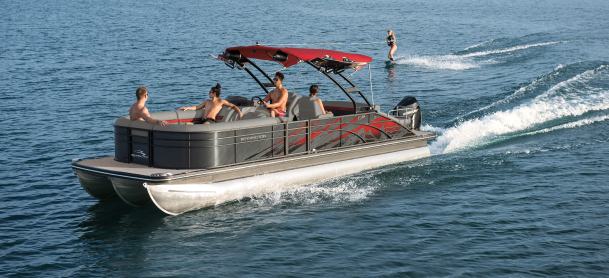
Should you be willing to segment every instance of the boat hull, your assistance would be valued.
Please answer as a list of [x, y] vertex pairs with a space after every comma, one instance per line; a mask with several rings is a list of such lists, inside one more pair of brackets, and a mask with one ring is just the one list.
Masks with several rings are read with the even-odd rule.
[[174, 215], [247, 197], [253, 197], [272, 192], [277, 192], [312, 183], [341, 176], [372, 168], [430, 156], [427, 140], [435, 138], [435, 133], [417, 132], [417, 135], [407, 139], [335, 149], [328, 151], [314, 151], [304, 154], [291, 155], [249, 163], [206, 169], [162, 169], [131, 163], [118, 162], [112, 157], [74, 161], [72, 166], [85, 190], [95, 197], [101, 200], [117, 196], [126, 203], [137, 207], [153, 204], [166, 213]]
[[212, 183], [153, 184], [146, 184], [145, 186], [151, 199], [158, 208], [167, 214], [176, 215], [190, 211], [220, 204], [228, 201], [240, 199], [246, 197], [253, 197], [265, 194], [294, 188], [300, 186], [350, 174], [373, 168], [429, 156], [430, 152], [428, 146], [371, 156], [332, 162], [327, 164], [318, 165], [248, 177], [225, 181]]
[[123, 178], [113, 177], [109, 179], [111, 179], [113, 187], [119, 197], [126, 203], [133, 206], [138, 207], [145, 206], [151, 204], [151, 200], [148, 196], [147, 191], [142, 181]]
[[106, 176], [93, 174], [83, 171], [75, 170], [75, 173], [80, 183], [86, 192], [93, 197], [100, 200], [106, 200], [119, 198], [114, 188], [110, 179]]

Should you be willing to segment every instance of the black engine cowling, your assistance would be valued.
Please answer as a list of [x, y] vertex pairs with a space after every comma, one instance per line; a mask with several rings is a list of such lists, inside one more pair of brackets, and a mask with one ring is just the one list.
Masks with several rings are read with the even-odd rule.
[[394, 108], [395, 116], [407, 116], [406, 114], [407, 110], [402, 108], [407, 108], [416, 109], [416, 111], [411, 117], [411, 125], [410, 127], [414, 130], [419, 130], [422, 122], [422, 114], [421, 109], [415, 97], [409, 96], [404, 96], [398, 103]]

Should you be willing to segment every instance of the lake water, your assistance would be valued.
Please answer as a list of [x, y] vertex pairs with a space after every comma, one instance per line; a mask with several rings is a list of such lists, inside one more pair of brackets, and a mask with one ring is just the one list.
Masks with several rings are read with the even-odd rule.
[[[4, 0], [0, 12], [0, 107], [2, 119], [0, 138], [0, 276], [9, 277], [395, 277], [607, 277], [609, 270], [609, 6], [606, 1], [314, 1], [30, 1]], [[113, 124], [116, 118], [127, 114], [137, 86], [148, 86], [151, 113], [200, 104], [215, 83], [222, 83], [222, 95], [260, 96], [262, 90], [243, 71], [232, 70], [208, 56], [232, 46], [256, 44], [294, 44], [371, 55], [372, 86], [375, 104], [393, 105], [406, 95], [416, 96], [423, 110], [423, 129], [438, 132], [438, 138], [429, 144], [433, 156], [272, 194], [257, 196], [177, 216], [167, 216], [154, 207], [134, 208], [120, 202], [101, 203], [84, 192], [70, 166], [71, 159], [113, 156]], [[344, 99], [322, 76], [305, 66], [295, 87], [299, 66], [286, 69], [286, 86], [303, 96], [313, 82], [319, 83], [323, 100]], [[386, 29], [395, 30], [397, 41], [396, 63], [387, 62]], [[367, 68], [353, 75], [353, 80], [372, 99]], [[264, 65], [271, 72], [281, 68], [271, 63]]]

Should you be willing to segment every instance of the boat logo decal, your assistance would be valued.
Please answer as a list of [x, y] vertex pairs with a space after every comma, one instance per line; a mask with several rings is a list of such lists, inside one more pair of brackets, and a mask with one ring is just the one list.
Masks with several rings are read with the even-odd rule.
[[139, 158], [148, 159], [148, 156], [141, 150], [136, 150], [134, 154], [133, 152], [131, 155], [133, 157]]
[[240, 138], [241, 142], [245, 141], [254, 140], [262, 139], [267, 137], [267, 135], [266, 134], [262, 134], [260, 135], [259, 135], [243, 137]]

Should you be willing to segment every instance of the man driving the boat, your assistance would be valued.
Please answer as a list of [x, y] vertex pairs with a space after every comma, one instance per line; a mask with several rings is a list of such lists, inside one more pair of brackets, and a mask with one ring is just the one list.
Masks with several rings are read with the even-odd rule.
[[164, 126], [168, 124], [168, 122], [152, 118], [149, 113], [147, 108], [145, 107], [145, 103], [148, 98], [147, 87], [139, 87], [136, 91], [137, 102], [133, 104], [130, 108], [129, 113], [131, 120], [142, 120], [152, 124], [158, 124]]
[[[288, 96], [287, 88], [286, 90], [282, 85], [284, 77], [283, 73], [277, 72], [274, 77], [273, 82], [276, 88], [271, 91], [267, 95], [260, 104], [267, 108], [272, 118], [278, 116], [283, 117], [287, 117], [286, 107]], [[268, 100], [271, 100], [271, 104], [267, 104]]]
[[[210, 124], [215, 123], [216, 117], [224, 105], [232, 108], [236, 110], [239, 114], [240, 119], [243, 115], [239, 108], [233, 104], [225, 100], [219, 98], [221, 91], [221, 86], [219, 83], [214, 87], [212, 87], [209, 93], [209, 96], [211, 99], [206, 100], [201, 104], [197, 106], [186, 107], [182, 107], [178, 109], [183, 111], [190, 110], [199, 110], [205, 108], [203, 118], [199, 123], [204, 124]], [[192, 124], [191, 122], [186, 124]]]

